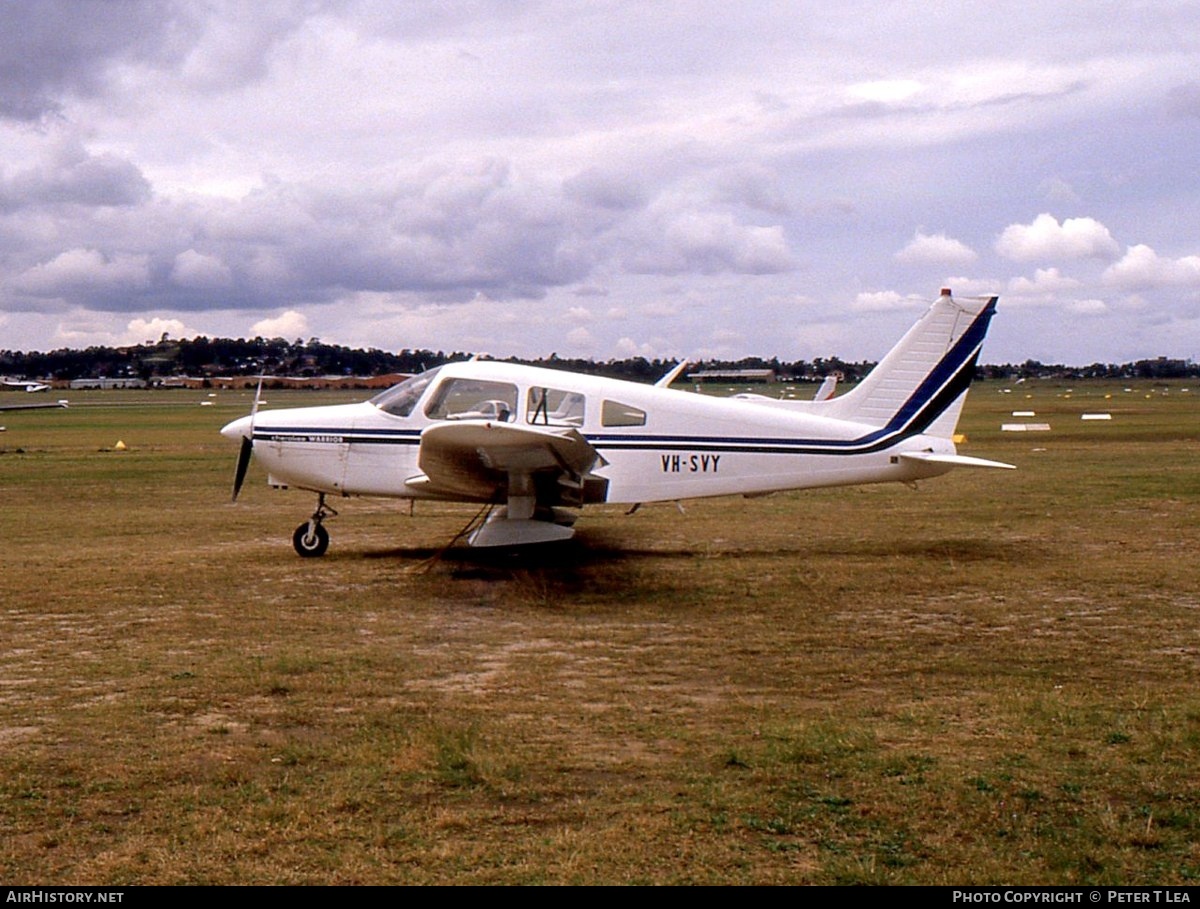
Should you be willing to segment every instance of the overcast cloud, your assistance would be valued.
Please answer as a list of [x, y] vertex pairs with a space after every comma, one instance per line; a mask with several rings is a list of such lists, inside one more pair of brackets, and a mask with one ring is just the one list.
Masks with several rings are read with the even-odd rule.
[[1059, 4], [1032, 3], [556, 2], [220, 2], [0, 0], [0, 347], [23, 350], [136, 342], [171, 335], [316, 337], [353, 346], [485, 351], [497, 355], [879, 357], [942, 285], [961, 295], [999, 293], [1002, 299], [984, 361], [1113, 362], [1157, 356], [1200, 357], [1200, 8], [1191, 2]]

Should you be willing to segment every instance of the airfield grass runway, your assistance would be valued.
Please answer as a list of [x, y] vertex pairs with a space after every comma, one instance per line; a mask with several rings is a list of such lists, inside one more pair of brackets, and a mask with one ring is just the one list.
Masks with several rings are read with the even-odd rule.
[[[962, 471], [912, 488], [881, 486], [650, 507], [586, 509], [571, 545], [520, 558], [441, 548], [472, 516], [474, 508], [339, 500], [328, 557], [303, 561], [291, 551], [290, 532], [313, 508], [309, 493], [270, 491], [254, 466], [238, 506], [227, 504], [237, 449], [216, 431], [249, 408], [250, 392], [75, 392], [70, 410], [0, 414], [0, 494], [3, 512], [0, 666], [0, 880], [7, 884], [804, 884], [1197, 884], [1200, 867], [1200, 386], [1032, 381], [1019, 386], [977, 382], [967, 403], [963, 453], [1017, 463], [1019, 471]], [[1014, 410], [1032, 410], [1051, 432], [1000, 432]], [[331, 400], [319, 393], [271, 392], [270, 405]]]

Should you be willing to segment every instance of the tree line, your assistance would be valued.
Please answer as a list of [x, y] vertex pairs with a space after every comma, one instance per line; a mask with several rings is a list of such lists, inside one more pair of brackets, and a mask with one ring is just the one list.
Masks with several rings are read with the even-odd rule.
[[[470, 357], [470, 352], [454, 351], [357, 349], [323, 342], [318, 338], [287, 340], [280, 338], [233, 339], [200, 337], [176, 340], [163, 336], [158, 342], [122, 347], [94, 347], [36, 352], [0, 350], [0, 374], [41, 379], [68, 380], [86, 378], [138, 378], [149, 382], [178, 376], [207, 377], [267, 374], [298, 377], [341, 376], [374, 376], [395, 373], [411, 374]], [[1028, 360], [1020, 364], [998, 364], [977, 366], [977, 376], [999, 379], [1062, 377], [1075, 378], [1175, 379], [1200, 377], [1200, 366], [1192, 361], [1160, 357], [1121, 364], [1105, 363], [1073, 366]], [[769, 368], [782, 380], [818, 381], [826, 375], [837, 374], [846, 382], [858, 381], [875, 365], [874, 361], [846, 361], [836, 357], [789, 361], [774, 358], [749, 357], [734, 361], [707, 360], [693, 365], [698, 369], [726, 371]], [[509, 361], [645, 382], [655, 381], [675, 365], [675, 361], [640, 357], [599, 362], [580, 358], [562, 358], [554, 353], [536, 360], [509, 358]]]

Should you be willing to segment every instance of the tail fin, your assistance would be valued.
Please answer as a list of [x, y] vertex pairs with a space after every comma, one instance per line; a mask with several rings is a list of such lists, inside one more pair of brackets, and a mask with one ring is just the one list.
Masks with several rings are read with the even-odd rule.
[[848, 393], [823, 404], [823, 412], [835, 417], [870, 424], [905, 434], [924, 433], [944, 438], [952, 438], [998, 297], [969, 298], [961, 302], [953, 299], [949, 289], [943, 289], [939, 298], [860, 384]]
[[837, 374], [831, 374], [824, 377], [821, 385], [812, 399], [817, 402], [824, 401], [832, 398], [835, 392], [838, 379]]

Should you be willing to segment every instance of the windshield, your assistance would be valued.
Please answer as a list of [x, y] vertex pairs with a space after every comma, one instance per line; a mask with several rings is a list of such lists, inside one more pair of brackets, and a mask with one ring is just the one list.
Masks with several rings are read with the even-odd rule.
[[370, 399], [370, 403], [390, 414], [402, 417], [409, 416], [418, 400], [440, 371], [440, 367], [413, 376]]

